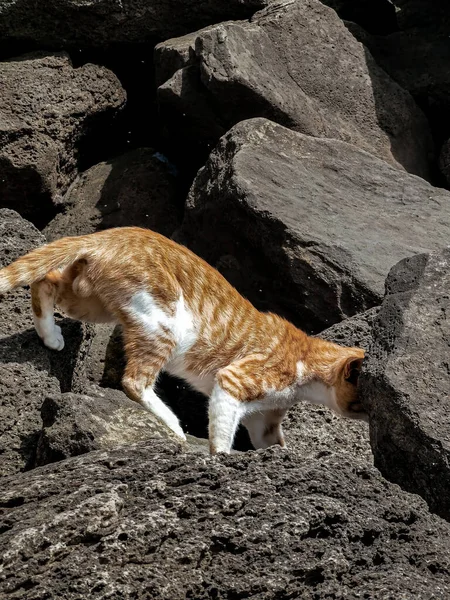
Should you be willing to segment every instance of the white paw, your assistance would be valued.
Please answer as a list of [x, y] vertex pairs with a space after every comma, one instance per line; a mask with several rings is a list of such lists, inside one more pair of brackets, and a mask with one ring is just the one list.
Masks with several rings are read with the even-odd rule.
[[172, 429], [175, 434], [184, 441], [188, 440], [187, 439], [186, 436], [181, 427], [177, 426], [179, 427], [173, 427]]
[[53, 350], [61, 351], [64, 347], [64, 339], [61, 330], [60, 326], [55, 325], [53, 332], [49, 335], [45, 336], [43, 339], [44, 344], [49, 348]]

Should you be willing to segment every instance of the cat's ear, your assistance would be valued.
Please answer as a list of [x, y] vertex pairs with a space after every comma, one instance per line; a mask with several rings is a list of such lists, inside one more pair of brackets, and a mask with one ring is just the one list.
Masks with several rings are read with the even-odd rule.
[[365, 354], [364, 350], [357, 348], [352, 348], [347, 350], [349, 352], [342, 365], [342, 374], [345, 380], [356, 384], [356, 382], [362, 366]]

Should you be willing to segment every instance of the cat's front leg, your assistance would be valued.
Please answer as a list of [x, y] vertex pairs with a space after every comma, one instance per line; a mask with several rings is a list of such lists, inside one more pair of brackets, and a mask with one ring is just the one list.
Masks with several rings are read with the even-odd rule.
[[154, 390], [154, 386], [160, 371], [166, 362], [174, 346], [173, 339], [160, 335], [150, 336], [138, 326], [125, 323], [124, 332], [127, 363], [122, 381], [123, 388], [128, 397], [142, 405], [145, 409], [151, 412], [180, 438], [185, 441], [186, 437], [177, 417], [173, 412], [157, 395]]
[[210, 453], [213, 454], [221, 452], [230, 453], [233, 443], [237, 428], [244, 411], [242, 403], [227, 392], [221, 387], [219, 383], [215, 383], [209, 402], [209, 437]]

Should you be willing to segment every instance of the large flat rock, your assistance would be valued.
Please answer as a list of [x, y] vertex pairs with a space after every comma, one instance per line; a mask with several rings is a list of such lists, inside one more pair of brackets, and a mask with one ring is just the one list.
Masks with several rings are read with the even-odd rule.
[[116, 76], [106, 68], [88, 63], [78, 68], [73, 68], [69, 56], [64, 53], [55, 54], [35, 53], [10, 59], [0, 63], [0, 168], [2, 175], [0, 179], [0, 206], [14, 209], [41, 226], [45, 225], [53, 205], [58, 202], [77, 172], [77, 150], [80, 139], [88, 133], [95, 133], [96, 119], [111, 115], [124, 105], [126, 96]]
[[183, 225], [177, 237], [215, 266], [235, 285], [259, 307], [281, 313], [300, 325], [316, 332], [334, 323], [379, 304], [384, 294], [384, 281], [389, 270], [398, 260], [416, 253], [442, 248], [450, 238], [450, 192], [433, 187], [420, 178], [404, 173], [356, 147], [337, 140], [314, 138], [297, 133], [267, 120], [253, 119], [239, 124], [223, 137], [194, 181], [188, 197]]
[[364, 370], [361, 385], [361, 393], [370, 414], [370, 436], [376, 464], [384, 475], [408, 490], [422, 495], [434, 511], [450, 520], [450, 362], [450, 248], [440, 252], [417, 256], [401, 261], [390, 272], [386, 282], [386, 295], [373, 328], [373, 341]]
[[168, 78], [159, 86], [158, 95], [160, 109], [172, 136], [186, 146], [185, 154], [200, 151], [198, 143], [203, 141], [205, 149], [216, 141], [219, 135], [241, 120], [259, 116], [268, 118], [301, 133], [323, 138], [333, 138], [348, 142], [412, 173], [427, 178], [432, 150], [431, 137], [425, 117], [408, 92], [402, 88], [379, 67], [366, 47], [356, 39], [334, 11], [317, 0], [280, 0], [254, 15], [250, 21], [224, 23], [206, 28], [181, 40], [167, 40], [157, 48], [155, 56], [158, 79]]
[[346, 598], [447, 599], [450, 582], [450, 525], [428, 512], [424, 501], [385, 481], [374, 469], [334, 452], [314, 459], [302, 459], [300, 454], [278, 448], [238, 455], [210, 457], [182, 452], [180, 446], [166, 441], [153, 441], [112, 451], [97, 451], [3, 480], [0, 494], [2, 535], [0, 539], [1, 572], [0, 591], [12, 599], [38, 600], [44, 597], [74, 599], [139, 598], [170, 600], [225, 598]]

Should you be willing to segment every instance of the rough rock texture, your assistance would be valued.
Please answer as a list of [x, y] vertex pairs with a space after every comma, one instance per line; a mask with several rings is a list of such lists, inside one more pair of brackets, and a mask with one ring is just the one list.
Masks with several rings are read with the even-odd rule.
[[334, 325], [321, 332], [318, 336], [341, 345], [361, 347], [368, 353], [373, 340], [372, 333], [373, 323], [377, 316], [379, 311], [379, 307], [375, 307], [363, 313], [357, 314]]
[[109, 161], [98, 164], [81, 174], [69, 189], [64, 199], [65, 212], [56, 216], [43, 231], [49, 241], [65, 235], [80, 235], [112, 227], [136, 225], [149, 228], [170, 237], [180, 222], [181, 211], [176, 201], [176, 179], [169, 165], [153, 149], [139, 149]]
[[2, 521], [0, 590], [12, 600], [51, 598], [152, 598], [166, 600], [225, 598], [285, 599], [290, 598], [447, 598], [450, 581], [450, 525], [428, 513], [424, 502], [382, 479], [375, 470], [336, 454], [305, 459], [299, 454], [276, 449], [243, 455], [212, 457], [182, 453], [179, 446], [154, 440], [148, 443], [108, 452], [95, 452], [4, 480], [0, 494]]
[[12, 42], [17, 45], [31, 43], [56, 49], [71, 48], [76, 50], [98, 48], [104, 49], [119, 43], [129, 44], [155, 41], [186, 33], [208, 24], [229, 19], [243, 19], [270, 3], [270, 0], [207, 0], [200, 2], [196, 0], [185, 0], [179, 3], [168, 0], [75, 0], [52, 0], [37, 3], [33, 0], [5, 0], [0, 5], [0, 38], [3, 43], [4, 52]]
[[[351, 143], [412, 173], [427, 178], [432, 150], [431, 138], [425, 118], [410, 95], [396, 83], [376, 64], [368, 50], [356, 40], [334, 11], [315, 0], [300, 2], [281, 0], [255, 15], [250, 22], [230, 22], [211, 27], [176, 42], [170, 40], [158, 48], [156, 55], [158, 77], [170, 73], [169, 64], [179, 69], [158, 88], [158, 98], [161, 112], [172, 136], [183, 135], [190, 151], [203, 140], [205, 148], [215, 141], [214, 136], [241, 120], [258, 116], [266, 117], [299, 132], [318, 137], [335, 138]], [[180, 54], [178, 61], [173, 58], [177, 50]]]
[[[66, 346], [62, 353], [51, 352], [42, 345], [35, 332], [31, 316], [29, 292], [21, 288], [0, 298], [0, 476], [27, 468], [33, 464], [37, 438], [41, 427], [40, 407], [46, 395], [56, 394], [62, 389], [66, 391], [70, 389], [73, 372], [83, 350], [84, 338], [82, 325], [72, 322], [62, 323]], [[42, 244], [45, 240], [35, 227], [21, 218], [17, 213], [3, 208], [0, 212], [0, 267], [4, 266], [36, 246]]]
[[38, 440], [35, 465], [43, 465], [96, 450], [111, 449], [150, 439], [162, 439], [180, 441], [174, 434], [150, 413], [128, 398], [121, 391], [97, 388], [90, 396], [70, 393], [48, 397], [44, 401], [41, 408], [43, 427]]
[[74, 69], [68, 56], [64, 53], [48, 55], [37, 53], [14, 58], [0, 63], [0, 168], [2, 175], [0, 182], [0, 206], [14, 209], [41, 225], [45, 224], [52, 203], [57, 203], [61, 195], [75, 176], [77, 165], [77, 145], [81, 137], [93, 129], [97, 119], [115, 111], [125, 103], [125, 94], [116, 76], [105, 68], [90, 64]]
[[108, 388], [121, 389], [121, 381], [125, 365], [125, 357], [120, 326], [116, 326], [108, 324], [96, 324], [89, 327], [89, 346], [82, 358], [77, 364], [72, 381], [71, 391], [89, 395], [100, 386]]
[[183, 226], [176, 237], [215, 266], [260, 308], [273, 310], [286, 316], [309, 331], [316, 331], [380, 303], [384, 289], [384, 280], [391, 266], [405, 256], [440, 248], [450, 233], [450, 192], [432, 187], [421, 179], [402, 172], [351, 145], [335, 140], [323, 140], [296, 133], [267, 120], [255, 119], [238, 124], [223, 137], [194, 182], [188, 198]]
[[441, 151], [440, 156], [439, 163], [440, 169], [442, 173], [450, 186], [450, 140], [447, 140], [444, 144]]
[[450, 249], [428, 255], [418, 255], [400, 262], [390, 272], [386, 282], [386, 295], [373, 328], [373, 342], [361, 382], [361, 393], [370, 413], [370, 436], [376, 464], [384, 475], [406, 489], [422, 495], [434, 511], [450, 520], [450, 414], [448, 409], [450, 361]]

